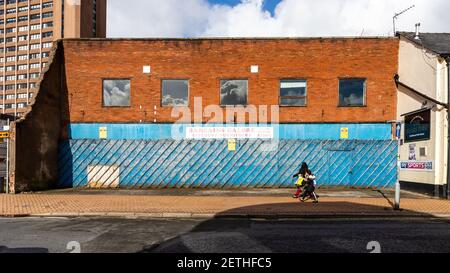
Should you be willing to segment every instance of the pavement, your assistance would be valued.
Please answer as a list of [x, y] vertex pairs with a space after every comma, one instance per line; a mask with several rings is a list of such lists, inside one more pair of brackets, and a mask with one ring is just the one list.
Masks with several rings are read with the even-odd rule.
[[47, 217], [51, 216], [64, 217], [119, 217], [178, 218], [275, 218], [279, 219], [292, 218], [351, 217], [428, 217], [450, 218], [450, 201], [432, 198], [425, 196], [407, 192], [402, 192], [401, 211], [393, 210], [393, 192], [389, 190], [379, 191], [374, 190], [328, 189], [319, 190], [320, 204], [314, 204], [310, 202], [302, 203], [297, 199], [292, 198], [293, 189], [259, 190], [146, 190], [138, 191], [116, 190], [71, 190], [54, 191], [13, 195], [0, 194], [0, 217]]

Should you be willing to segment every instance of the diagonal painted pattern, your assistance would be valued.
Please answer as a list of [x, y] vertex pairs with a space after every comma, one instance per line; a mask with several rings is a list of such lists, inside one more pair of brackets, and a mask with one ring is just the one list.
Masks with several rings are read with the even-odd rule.
[[[71, 140], [60, 143], [59, 156], [60, 187], [88, 187], [88, 177], [108, 178], [104, 175], [113, 166], [118, 166], [120, 170], [120, 188], [216, 188], [289, 187], [293, 186], [292, 175], [296, 172], [303, 161], [308, 162], [312, 170], [316, 175], [319, 186], [369, 187], [378, 188], [394, 187], [396, 179], [396, 166], [397, 145], [396, 141], [368, 140], [359, 141], [355, 140], [338, 141], [314, 140], [281, 140], [276, 150], [269, 152], [261, 149], [266, 143], [260, 140], [237, 140], [237, 151], [229, 152], [226, 140], [205, 140], [201, 141], [189, 140], [180, 141], [168, 140]], [[104, 166], [96, 169], [96, 173], [87, 174], [90, 166]], [[98, 173], [101, 169], [104, 173]]]

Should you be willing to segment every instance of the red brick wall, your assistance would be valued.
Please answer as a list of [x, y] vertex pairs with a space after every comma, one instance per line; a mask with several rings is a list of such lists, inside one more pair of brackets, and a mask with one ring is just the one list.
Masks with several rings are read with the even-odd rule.
[[[249, 92], [248, 103], [256, 105], [277, 105], [279, 100], [279, 80], [285, 78], [304, 78], [308, 80], [308, 107], [280, 107], [280, 122], [382, 122], [396, 118], [396, 89], [393, 78], [397, 71], [399, 42], [397, 38], [374, 39], [279, 39], [177, 40], [65, 40], [64, 45], [67, 81], [71, 122], [152, 122], [156, 118], [158, 122], [171, 122], [171, 108], [161, 108], [161, 79], [172, 78], [190, 78], [190, 106], [193, 107], [194, 96], [202, 96], [204, 105], [220, 103], [219, 81], [224, 78], [249, 78]], [[367, 78], [367, 107], [347, 108], [338, 107], [338, 77], [360, 77]], [[102, 78], [131, 78], [131, 108], [102, 108]], [[152, 69], [151, 75], [142, 74], [142, 65], [151, 65]], [[250, 74], [250, 65], [259, 65], [260, 73]], [[155, 104], [157, 108], [157, 116], [153, 114]]]

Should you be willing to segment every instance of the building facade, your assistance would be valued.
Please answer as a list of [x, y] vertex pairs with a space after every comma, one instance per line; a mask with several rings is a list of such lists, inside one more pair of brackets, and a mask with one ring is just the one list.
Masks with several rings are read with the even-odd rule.
[[397, 118], [402, 124], [400, 152], [400, 180], [403, 188], [417, 191], [440, 197], [448, 195], [447, 171], [448, 161], [448, 86], [449, 76], [448, 65], [450, 53], [450, 34], [440, 33], [399, 33], [400, 39], [398, 85], [398, 114]]
[[[52, 56], [53, 61], [44, 74], [36, 100], [27, 116], [13, 124], [11, 176], [11, 189], [18, 191], [48, 187], [201, 188], [292, 187], [292, 175], [305, 160], [316, 174], [321, 186], [376, 188], [393, 187], [397, 177], [397, 146], [390, 122], [397, 117], [397, 89], [393, 78], [398, 69], [398, 38], [307, 38], [300, 39], [105, 39], [101, 40], [67, 39], [60, 41]], [[32, 139], [25, 137], [31, 134], [38, 136]]]
[[1, 0], [0, 5], [0, 104], [2, 113], [21, 116], [31, 102], [37, 90], [37, 84], [41, 72], [48, 64], [50, 51], [54, 41], [63, 38], [77, 38], [81, 37], [92, 38], [106, 38], [106, 0]]

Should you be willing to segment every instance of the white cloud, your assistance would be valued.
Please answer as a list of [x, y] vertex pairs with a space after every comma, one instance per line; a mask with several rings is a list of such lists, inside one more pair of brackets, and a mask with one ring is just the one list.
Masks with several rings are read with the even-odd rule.
[[242, 0], [240, 4], [233, 7], [222, 5], [211, 5], [205, 0], [134, 0], [130, 1], [116, 0], [109, 0], [108, 27], [108, 37], [206, 37], [299, 36], [357, 36], [362, 35], [379, 36], [392, 35], [392, 17], [395, 13], [415, 4], [415, 8], [401, 16], [397, 22], [397, 30], [414, 31], [414, 23], [421, 22], [423, 32], [450, 32], [450, 17], [447, 13], [450, 9], [450, 1], [446, 0], [296, 0], [282, 0], [277, 7], [273, 16], [262, 8], [262, 0]]
[[199, 34], [206, 26], [208, 15], [210, 12], [210, 8], [207, 2], [203, 0], [133, 0], [129, 1], [117, 0], [108, 0], [108, 37], [181, 37]]

